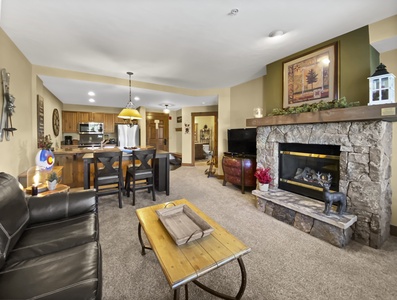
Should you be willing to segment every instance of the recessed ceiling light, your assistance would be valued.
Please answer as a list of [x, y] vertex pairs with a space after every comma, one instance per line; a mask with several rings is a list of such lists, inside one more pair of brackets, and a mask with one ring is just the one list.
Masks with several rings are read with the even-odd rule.
[[92, 97], [93, 96], [95, 96], [95, 93], [93, 91], [89, 91], [91, 92], [88, 92], [88, 95]]
[[281, 30], [276, 30], [272, 31], [269, 35], [269, 37], [278, 37], [284, 35], [284, 32]]
[[134, 98], [135, 101], [139, 101], [141, 99], [137, 96], [135, 97]]
[[96, 101], [92, 98], [90, 98], [89, 101], [90, 102], [92, 103]]

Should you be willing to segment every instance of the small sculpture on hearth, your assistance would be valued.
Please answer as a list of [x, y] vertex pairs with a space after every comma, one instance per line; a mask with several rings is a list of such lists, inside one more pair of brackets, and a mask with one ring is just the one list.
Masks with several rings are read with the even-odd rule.
[[339, 215], [342, 215], [346, 210], [346, 196], [344, 193], [340, 192], [330, 192], [329, 189], [331, 185], [331, 181], [332, 179], [331, 174], [328, 174], [325, 180], [325, 176], [318, 172], [317, 175], [318, 181], [323, 188], [323, 199], [325, 203], [325, 205], [324, 214], [329, 215], [330, 213], [331, 208], [333, 204], [337, 204], [339, 206], [338, 207], [337, 211]]

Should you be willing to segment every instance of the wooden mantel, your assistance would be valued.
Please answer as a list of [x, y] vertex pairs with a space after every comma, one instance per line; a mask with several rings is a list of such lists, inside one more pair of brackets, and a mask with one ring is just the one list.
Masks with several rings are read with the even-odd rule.
[[254, 118], [246, 120], [246, 126], [251, 127], [265, 126], [282, 125], [298, 124], [319, 123], [340, 122], [365, 121], [368, 120], [381, 120], [393, 122], [397, 121], [397, 103], [378, 105], [366, 106], [360, 106], [345, 108], [333, 109], [316, 112], [310, 112], [295, 114], [271, 116], [267, 116], [262, 118]]

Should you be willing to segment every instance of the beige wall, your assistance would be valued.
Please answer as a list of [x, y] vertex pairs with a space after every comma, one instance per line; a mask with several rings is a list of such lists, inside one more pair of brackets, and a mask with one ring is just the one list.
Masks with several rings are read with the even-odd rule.
[[13, 127], [18, 128], [10, 138], [10, 141], [3, 140], [0, 144], [1, 167], [0, 171], [9, 173], [15, 176], [30, 167], [32, 163], [34, 155], [37, 151], [35, 144], [36, 130], [36, 122], [33, 122], [33, 117], [36, 112], [36, 108], [32, 106], [34, 97], [32, 93], [32, 69], [30, 64], [15, 45], [9, 39], [0, 27], [0, 69], [5, 68], [10, 74], [10, 93], [16, 98], [15, 103], [16, 107], [15, 112], [12, 118]]
[[13, 127], [17, 129], [14, 133], [14, 136], [10, 135], [10, 141], [3, 140], [0, 144], [1, 162], [1, 167], [0, 171], [16, 176], [34, 165], [34, 159], [38, 150], [37, 145], [37, 95], [44, 97], [44, 135], [50, 134], [52, 138], [54, 145], [59, 144], [62, 138], [60, 134], [55, 138], [52, 127], [52, 113], [56, 107], [61, 114], [62, 108], [62, 103], [51, 93], [44, 87], [41, 81], [32, 71], [32, 66], [29, 62], [4, 32], [1, 28], [0, 30], [0, 69], [5, 68], [10, 75], [10, 92], [15, 98], [15, 112], [12, 118]]
[[258, 107], [263, 108], [264, 96], [264, 77], [261, 77], [254, 80], [235, 86], [231, 88], [230, 107], [230, 128], [246, 128], [246, 119], [253, 118], [253, 110]]
[[[44, 98], [44, 117], [45, 115], [44, 124], [44, 135], [50, 134], [53, 141], [53, 147], [55, 148], [60, 147], [62, 139], [64, 139], [62, 133], [62, 115], [61, 117], [62, 112], [62, 108], [63, 104], [46, 88], [43, 85], [41, 79], [36, 76], [36, 102], [37, 100], [37, 94]], [[57, 109], [60, 116], [60, 128], [59, 135], [56, 137], [53, 131], [52, 122], [52, 116], [54, 109]], [[37, 122], [37, 117], [33, 116], [33, 122]], [[37, 112], [37, 105], [36, 107], [36, 114]], [[32, 104], [35, 106], [35, 103]]]
[[395, 39], [397, 35], [397, 15], [390, 17], [375, 23], [371, 24], [369, 27], [370, 43], [373, 44], [379, 42], [380, 42], [391, 39]]

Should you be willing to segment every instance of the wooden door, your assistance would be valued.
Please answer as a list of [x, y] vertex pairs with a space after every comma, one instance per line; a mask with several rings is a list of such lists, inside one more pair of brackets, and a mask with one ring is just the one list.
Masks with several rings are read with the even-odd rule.
[[146, 140], [147, 146], [154, 146], [157, 150], [161, 150], [168, 151], [169, 129], [168, 118], [169, 118], [168, 114], [160, 113], [156, 113], [150, 112], [146, 114]]

